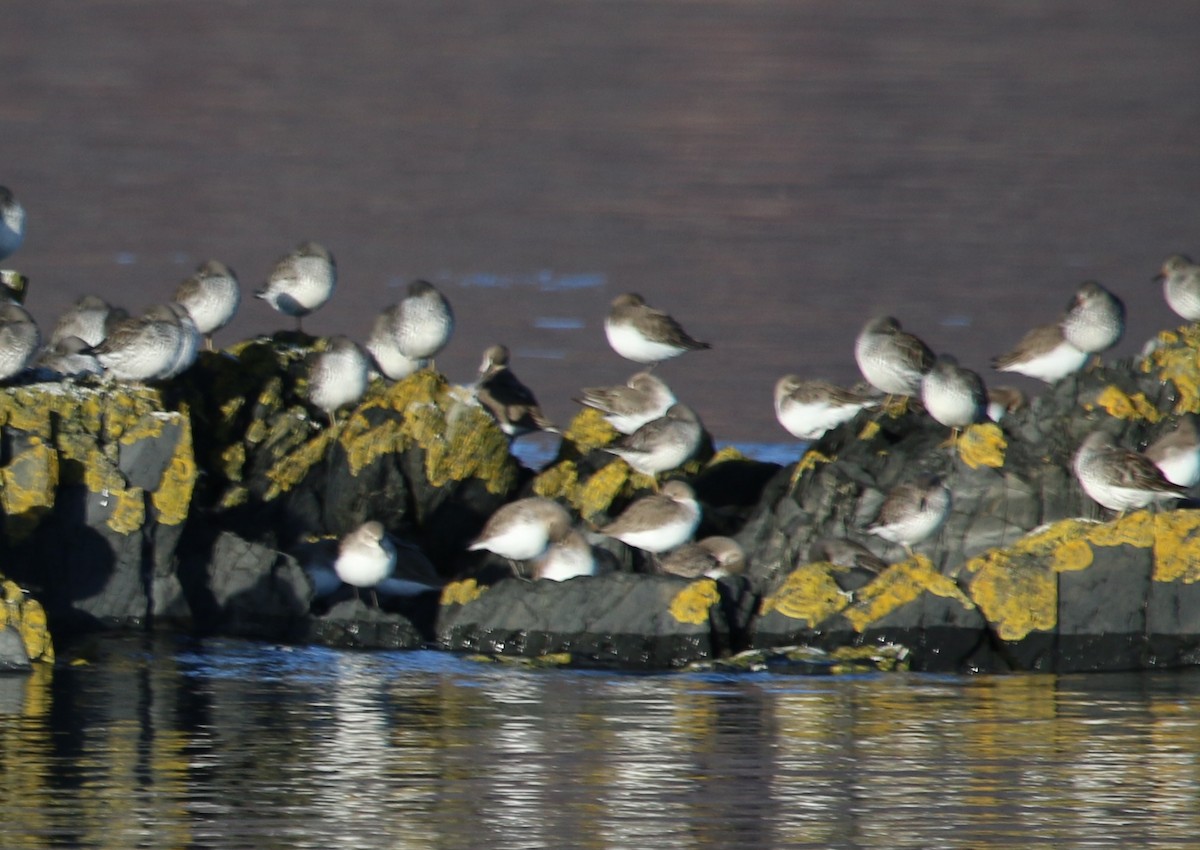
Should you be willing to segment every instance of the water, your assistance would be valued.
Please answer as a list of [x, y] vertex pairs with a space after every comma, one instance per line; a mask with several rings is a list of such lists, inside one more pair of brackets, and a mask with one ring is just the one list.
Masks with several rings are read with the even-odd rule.
[[1200, 674], [939, 677], [895, 674], [832, 678], [779, 675], [629, 675], [500, 667], [433, 652], [359, 653], [214, 640], [202, 642], [105, 638], [80, 651], [89, 662], [0, 682], [0, 735], [7, 763], [0, 791], [0, 847], [15, 848], [563, 848], [1001, 848], [1194, 847], [1200, 820]]

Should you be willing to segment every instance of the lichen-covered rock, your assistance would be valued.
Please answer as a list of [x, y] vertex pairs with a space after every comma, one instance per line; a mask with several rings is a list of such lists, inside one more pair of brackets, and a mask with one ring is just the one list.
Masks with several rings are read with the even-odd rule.
[[[53, 644], [48, 627], [46, 614], [42, 605], [30, 596], [11, 580], [0, 580], [0, 627], [7, 635], [5, 648], [0, 653], [0, 668], [14, 670], [28, 670], [31, 662], [53, 663], [55, 657]], [[14, 635], [19, 647], [12, 640]]]
[[722, 601], [723, 585], [709, 578], [690, 581], [674, 577], [615, 573], [594, 577], [581, 577], [562, 582], [506, 580], [487, 588], [469, 580], [449, 584], [443, 591], [437, 626], [438, 643], [447, 650], [533, 656], [569, 654], [575, 664], [670, 669], [700, 659], [717, 657], [730, 651], [731, 630]]

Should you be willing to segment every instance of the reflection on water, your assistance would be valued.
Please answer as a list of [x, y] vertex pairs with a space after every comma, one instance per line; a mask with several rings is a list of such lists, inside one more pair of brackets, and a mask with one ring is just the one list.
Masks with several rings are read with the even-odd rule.
[[96, 643], [91, 663], [0, 681], [0, 734], [7, 762], [0, 788], [0, 847], [470, 848], [995, 847], [1189, 846], [1200, 826], [1200, 677], [1194, 673], [1079, 677], [1021, 676], [964, 678], [893, 675], [838, 679], [759, 675], [625, 675], [493, 667], [427, 652], [363, 654], [218, 641], [184, 644], [110, 638]]

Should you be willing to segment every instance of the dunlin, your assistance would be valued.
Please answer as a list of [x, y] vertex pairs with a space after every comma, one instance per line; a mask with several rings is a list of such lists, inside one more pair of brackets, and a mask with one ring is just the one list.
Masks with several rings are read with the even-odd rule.
[[982, 379], [975, 371], [959, 366], [953, 355], [943, 354], [937, 357], [931, 369], [923, 378], [921, 388], [922, 405], [935, 421], [951, 429], [951, 442], [955, 440], [959, 430], [983, 420], [986, 416], [987, 396]]
[[1123, 336], [1125, 321], [1125, 307], [1121, 300], [1095, 281], [1087, 281], [1079, 286], [1061, 322], [1063, 336], [1071, 344], [1085, 353], [1096, 354], [1115, 346]]
[[648, 494], [631, 503], [615, 520], [600, 529], [601, 534], [620, 540], [630, 546], [654, 554], [671, 550], [690, 539], [699, 523], [701, 511], [692, 489], [685, 481], [673, 480], [664, 484], [660, 493]]
[[658, 567], [662, 572], [687, 578], [707, 577], [718, 578], [743, 574], [746, 569], [746, 559], [743, 547], [731, 538], [723, 536], [710, 536], [694, 543], [688, 543], [678, 547], [661, 559]]
[[950, 492], [936, 475], [924, 473], [911, 482], [898, 485], [889, 492], [882, 505], [876, 522], [866, 530], [886, 540], [902, 546], [911, 557], [913, 553], [912, 547], [933, 535], [945, 520], [950, 510]]
[[1162, 283], [1165, 298], [1170, 308], [1181, 317], [1188, 321], [1200, 321], [1200, 265], [1194, 264], [1189, 257], [1177, 254], [1167, 258], [1163, 264], [1160, 274], [1154, 279]]
[[335, 413], [341, 406], [354, 403], [361, 399], [367, 388], [369, 373], [368, 358], [359, 346], [346, 336], [336, 335], [327, 340], [323, 350], [317, 352], [312, 358], [308, 380], [308, 395], [310, 402], [327, 414], [331, 425], [336, 424]]
[[879, 573], [888, 568], [887, 562], [877, 556], [860, 543], [847, 539], [826, 537], [815, 540], [809, 547], [808, 557], [811, 562], [825, 562], [844, 567], [866, 570], [875, 573]]
[[592, 547], [582, 533], [576, 529], [568, 529], [565, 534], [553, 540], [543, 553], [532, 560], [530, 564], [533, 578], [539, 580], [561, 581], [580, 576], [595, 575], [597, 566]]
[[611, 303], [611, 308], [604, 325], [608, 342], [615, 352], [626, 359], [653, 367], [658, 363], [694, 350], [709, 349], [710, 344], [693, 339], [672, 316], [651, 306], [637, 293], [626, 293], [616, 297]]
[[868, 322], [856, 338], [855, 357], [863, 377], [875, 388], [891, 396], [913, 396], [919, 392], [923, 375], [932, 367], [934, 359], [932, 352], [919, 338], [902, 330], [899, 322], [892, 316], [882, 316]]
[[365, 348], [371, 356], [378, 371], [389, 380], [398, 381], [407, 377], [425, 366], [426, 361], [408, 358], [401, 351], [393, 328], [401, 311], [400, 304], [387, 309], [376, 317], [366, 343]]
[[176, 316], [169, 310], [151, 308], [145, 315], [123, 319], [114, 325], [103, 341], [91, 350], [108, 376], [121, 381], [140, 382], [158, 380], [164, 377], [175, 363], [181, 341], [181, 335]]
[[839, 387], [822, 380], [804, 379], [793, 373], [779, 379], [775, 385], [774, 403], [777, 420], [789, 434], [800, 440], [817, 440], [827, 432], [852, 419], [863, 409], [879, 406], [881, 399], [875, 395]]
[[9, 188], [5, 186], [0, 186], [0, 260], [5, 259], [21, 247], [25, 232], [25, 221], [26, 215], [23, 207]]
[[194, 274], [181, 283], [175, 291], [174, 300], [186, 308], [204, 340], [206, 349], [213, 350], [212, 338], [214, 333], [227, 325], [235, 314], [240, 304], [241, 294], [239, 282], [233, 270], [218, 260], [212, 259], [198, 266]]
[[558, 430], [542, 412], [534, 395], [516, 376], [509, 367], [509, 350], [504, 345], [492, 345], [485, 351], [474, 393], [478, 401], [496, 420], [503, 432], [512, 439], [540, 429], [558, 434]]
[[650, 476], [677, 468], [694, 456], [700, 447], [703, 436], [703, 427], [698, 417], [689, 406], [677, 402], [661, 417], [647, 423], [631, 434], [618, 439], [602, 449], [621, 458], [635, 470]]
[[87, 375], [99, 375], [103, 373], [103, 369], [96, 358], [91, 352], [92, 346], [78, 337], [68, 336], [50, 343], [38, 356], [36, 365], [41, 369], [51, 372], [60, 377], [79, 377]]
[[1170, 482], [1150, 458], [1135, 451], [1116, 446], [1109, 435], [1100, 430], [1088, 435], [1076, 453], [1073, 463], [1074, 472], [1085, 493], [1101, 506], [1120, 513], [1133, 509], [1138, 509], [1160, 502], [1185, 497], [1187, 488]]
[[993, 358], [992, 363], [994, 369], [1003, 372], [1014, 372], [1052, 384], [1081, 369], [1087, 362], [1088, 354], [1073, 345], [1065, 339], [1061, 326], [1057, 323], [1038, 326], [1027, 333], [1010, 352]]
[[409, 284], [406, 297], [397, 305], [399, 309], [393, 316], [392, 330], [399, 352], [411, 360], [431, 360], [447, 345], [454, 331], [455, 319], [451, 306], [443, 294], [432, 284], [424, 280], [416, 280]]
[[1018, 388], [1006, 385], [988, 387], [987, 392], [988, 399], [987, 412], [988, 418], [992, 421], [998, 423], [1005, 417], [1021, 410], [1028, 405], [1028, 399], [1025, 393]]
[[180, 374], [192, 365], [195, 361], [199, 350], [201, 337], [199, 332], [186, 307], [176, 302], [171, 302], [165, 305], [156, 305], [146, 310], [146, 316], [169, 322], [176, 328], [177, 342], [175, 354], [169, 367], [159, 378], [170, 379]]
[[9, 303], [0, 303], [0, 380], [8, 380], [23, 371], [31, 362], [35, 356], [41, 341], [40, 332], [31, 315], [20, 305]]
[[103, 298], [93, 295], [84, 295], [59, 317], [51, 335], [51, 344], [55, 344], [66, 337], [77, 337], [91, 346], [98, 346], [105, 338], [114, 326], [129, 317], [125, 310], [110, 306]]
[[577, 402], [602, 412], [604, 419], [622, 434], [631, 434], [644, 424], [660, 417], [676, 402], [676, 397], [666, 383], [648, 371], [641, 371], [631, 376], [625, 385], [617, 386], [584, 388]]
[[0, 271], [0, 301], [14, 303], [23, 305], [28, 293], [29, 278], [15, 270], [5, 269]]
[[468, 547], [469, 551], [486, 550], [512, 561], [527, 561], [537, 558], [545, 552], [552, 539], [562, 539], [571, 527], [571, 516], [558, 502], [540, 497], [527, 497], [505, 504], [490, 517], [478, 537]]
[[1175, 427], [1160, 436], [1147, 447], [1144, 453], [1158, 468], [1168, 481], [1189, 489], [1200, 481], [1200, 431], [1197, 427], [1195, 415], [1185, 414], [1179, 418]]
[[265, 287], [255, 292], [255, 297], [267, 301], [271, 307], [279, 312], [297, 318], [297, 330], [302, 330], [302, 319], [325, 304], [332, 295], [337, 279], [336, 263], [329, 250], [317, 242], [307, 241], [302, 243], [293, 251], [279, 260], [269, 276]]
[[343, 537], [339, 545], [338, 555], [334, 565], [335, 572], [342, 581], [352, 587], [357, 599], [360, 588], [369, 588], [377, 608], [378, 600], [374, 587], [393, 574], [397, 558], [396, 548], [386, 533], [382, 523], [375, 521], [368, 521]]

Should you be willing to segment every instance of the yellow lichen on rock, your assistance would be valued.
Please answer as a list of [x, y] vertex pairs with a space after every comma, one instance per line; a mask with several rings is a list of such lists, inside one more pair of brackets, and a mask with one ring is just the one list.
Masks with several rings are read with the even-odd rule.
[[797, 565], [787, 577], [781, 586], [762, 600], [759, 613], [764, 616], [775, 611], [790, 619], [802, 621], [811, 629], [829, 617], [841, 611], [849, 604], [851, 597], [838, 586], [831, 574], [845, 569], [829, 563], [818, 562]]
[[670, 614], [677, 622], [693, 625], [698, 625], [708, 621], [711, 608], [720, 601], [720, 595], [714, 580], [710, 578], [704, 578], [690, 583], [679, 591], [672, 599], [668, 608]]
[[160, 480], [158, 487], [150, 495], [159, 522], [168, 525], [178, 525], [184, 522], [188, 515], [197, 475], [197, 468], [194, 456], [190, 419], [184, 410], [181, 418], [182, 429], [175, 451]]
[[984, 466], [997, 469], [1004, 465], [1007, 442], [1001, 428], [995, 423], [987, 422], [970, 426], [963, 431], [956, 442], [958, 454], [966, 465], [974, 469]]
[[1110, 522], [1096, 524], [1087, 533], [1087, 538], [1093, 545], [1108, 547], [1127, 545], [1139, 548], [1149, 548], [1155, 544], [1155, 524], [1153, 515], [1147, 510], [1138, 510]]
[[42, 517], [54, 508], [59, 477], [58, 453], [35, 437], [31, 439], [31, 445], [14, 457], [7, 466], [0, 470], [0, 503], [5, 515], [5, 530], [15, 540], [21, 540], [34, 530]]
[[538, 475], [533, 486], [535, 494], [547, 498], [562, 499], [574, 508], [586, 521], [592, 521], [609, 510], [614, 500], [623, 495], [630, 495], [633, 491], [636, 478], [647, 480], [645, 476], [630, 476], [630, 468], [626, 464], [614, 461], [602, 467], [585, 480], [579, 480], [577, 466], [573, 461], [565, 460], [552, 465]]
[[563, 435], [564, 441], [575, 446], [581, 456], [593, 450], [608, 445], [618, 436], [618, 432], [603, 416], [597, 409], [586, 407], [573, 418]]
[[975, 608], [971, 600], [965, 596], [952, 579], [937, 572], [928, 558], [918, 554], [904, 561], [893, 564], [870, 583], [858, 591], [852, 604], [842, 611], [842, 615], [857, 632], [861, 633], [894, 611], [916, 600], [924, 593], [928, 592], [940, 597], [954, 599], [967, 609]]
[[881, 427], [879, 423], [876, 419], [870, 419], [864, 425], [857, 436], [860, 441], [869, 441], [879, 434]]
[[486, 587], [478, 585], [475, 579], [470, 578], [464, 580], [452, 582], [445, 585], [440, 596], [440, 605], [444, 606], [455, 605], [465, 605], [479, 598], [485, 592]]
[[1143, 393], [1138, 392], [1130, 396], [1114, 385], [1109, 385], [1097, 396], [1096, 405], [1102, 408], [1112, 417], [1127, 420], [1142, 420], [1154, 423], [1161, 419], [1162, 415]]
[[270, 500], [289, 490], [301, 482], [315, 464], [319, 463], [324, 457], [334, 437], [332, 429], [326, 429], [319, 432], [312, 438], [278, 460], [266, 473], [267, 478], [272, 482], [266, 493], [266, 499]]
[[1162, 332], [1159, 336], [1159, 346], [1143, 360], [1142, 369], [1147, 372], [1157, 371], [1160, 381], [1173, 383], [1178, 395], [1173, 412], [1179, 414], [1187, 412], [1200, 414], [1200, 328], [1195, 323], [1181, 327], [1177, 332]]
[[1200, 580], [1200, 511], [1190, 510], [1176, 510], [1156, 514], [1154, 518], [1154, 563], [1153, 580], [1161, 582], [1179, 582], [1190, 584]]
[[52, 663], [54, 659], [53, 645], [49, 632], [45, 612], [39, 602], [27, 596], [16, 583], [9, 580], [3, 580], [0, 584], [3, 600], [0, 604], [0, 628], [11, 626], [20, 634], [25, 650], [31, 661]]

